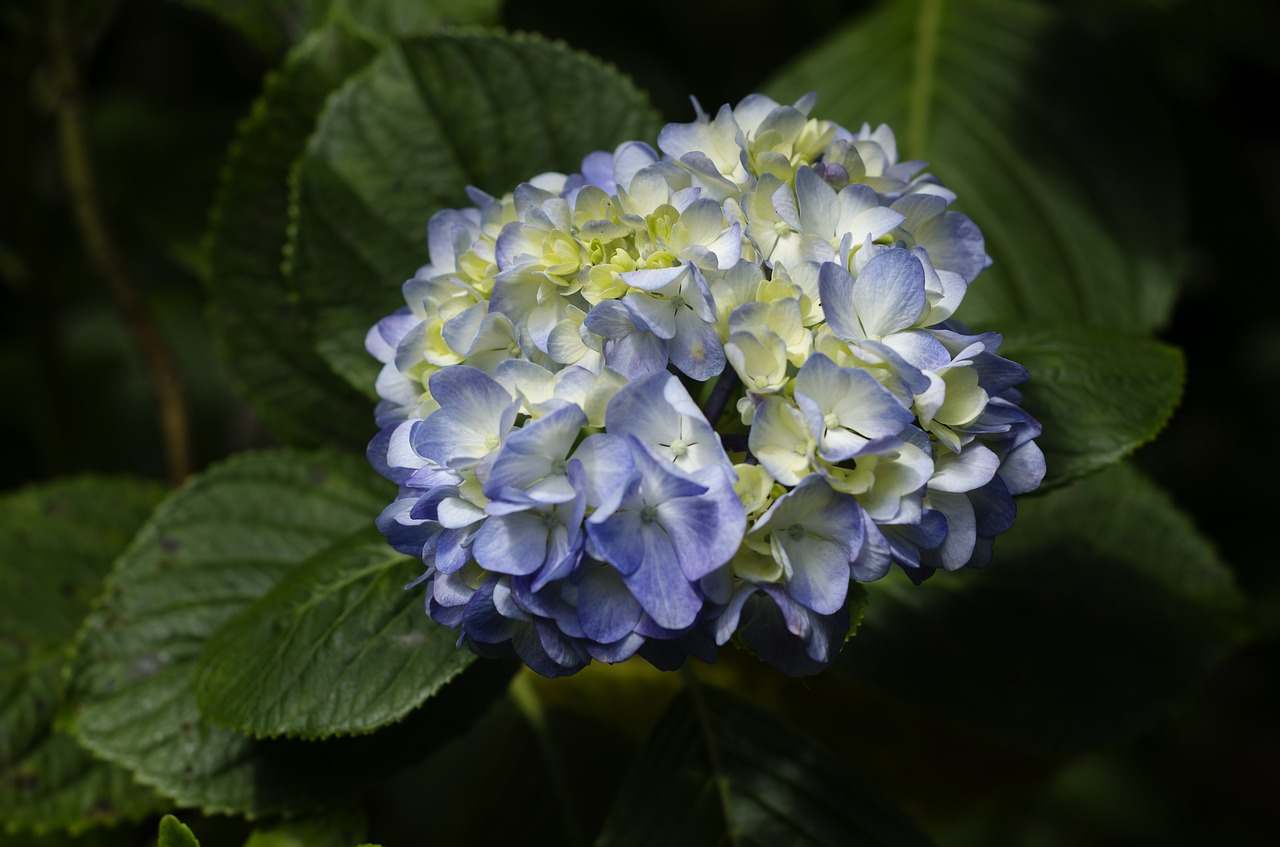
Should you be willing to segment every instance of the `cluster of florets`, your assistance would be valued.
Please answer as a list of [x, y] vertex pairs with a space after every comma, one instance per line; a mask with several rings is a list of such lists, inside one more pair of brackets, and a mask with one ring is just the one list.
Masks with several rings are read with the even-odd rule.
[[370, 460], [401, 489], [378, 523], [395, 548], [424, 559], [428, 613], [481, 655], [514, 654], [544, 676], [574, 673], [593, 660], [613, 663], [639, 654], [660, 667], [677, 666], [689, 653], [709, 660], [735, 634], [754, 652], [792, 674], [811, 673], [831, 661], [849, 632], [849, 581], [875, 581], [897, 563], [915, 578], [988, 561], [993, 537], [1012, 525], [1015, 495], [1036, 488], [1044, 471], [1037, 423], [1017, 405], [1025, 369], [998, 356], [999, 334], [971, 335], [950, 320], [971, 281], [989, 262], [977, 226], [948, 207], [954, 196], [912, 162], [898, 162], [894, 135], [886, 126], [854, 132], [808, 116], [812, 97], [787, 107], [755, 94], [736, 106], [661, 130], [657, 150], [638, 140], [586, 157], [578, 174], [543, 173], [499, 199], [471, 189], [472, 208], [439, 212], [428, 224], [430, 262], [403, 286], [408, 305], [372, 328], [366, 346], [385, 365], [378, 380], [380, 433], [370, 445]]

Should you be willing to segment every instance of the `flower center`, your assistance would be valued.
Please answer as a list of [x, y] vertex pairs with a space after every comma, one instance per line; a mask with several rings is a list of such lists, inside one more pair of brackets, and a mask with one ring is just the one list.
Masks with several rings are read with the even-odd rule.
[[650, 524], [655, 522], [657, 518], [657, 510], [656, 506], [650, 505], [645, 505], [642, 509], [640, 515], [641, 521], [646, 524]]
[[688, 445], [682, 439], [676, 439], [669, 445], [672, 452], [676, 458], [680, 458], [686, 455], [688, 451]]

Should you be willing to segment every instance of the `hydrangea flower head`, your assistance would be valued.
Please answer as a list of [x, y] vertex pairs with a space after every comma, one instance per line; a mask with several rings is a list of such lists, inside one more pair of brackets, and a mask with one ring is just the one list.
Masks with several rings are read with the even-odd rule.
[[383, 365], [371, 462], [401, 488], [377, 523], [394, 547], [423, 560], [427, 613], [480, 655], [514, 655], [547, 677], [575, 673], [593, 660], [614, 663], [639, 654], [661, 668], [676, 667], [691, 654], [708, 661], [732, 637], [791, 675], [813, 673], [832, 661], [849, 631], [849, 582], [876, 580], [896, 564], [916, 579], [989, 561], [993, 539], [1014, 521], [1013, 495], [1035, 490], [1045, 472], [1037, 422], [1018, 406], [1025, 369], [998, 355], [999, 334], [971, 334], [951, 317], [987, 260], [981, 233], [919, 162], [901, 162], [889, 127], [854, 131], [809, 116], [812, 96], [788, 106], [754, 94], [736, 106], [662, 129], [655, 148], [637, 140], [587, 156], [578, 173], [536, 175], [500, 199], [472, 189], [470, 208], [438, 212], [428, 224], [429, 261], [404, 286], [405, 306], [370, 329], [365, 346]]

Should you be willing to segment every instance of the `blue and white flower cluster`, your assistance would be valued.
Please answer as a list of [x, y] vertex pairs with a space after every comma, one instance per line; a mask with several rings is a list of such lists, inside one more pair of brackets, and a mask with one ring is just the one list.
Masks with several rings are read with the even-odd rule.
[[378, 524], [395, 548], [424, 559], [428, 613], [481, 655], [513, 655], [547, 677], [574, 673], [593, 660], [613, 663], [639, 654], [660, 667], [677, 667], [690, 653], [709, 660], [735, 634], [755, 653], [791, 674], [815, 673], [834, 658], [849, 631], [849, 584], [878, 579], [895, 563], [916, 577], [988, 562], [993, 538], [1012, 525], [1015, 495], [1037, 488], [1044, 471], [1037, 422], [1018, 406], [1025, 369], [998, 355], [999, 334], [969, 334], [951, 318], [975, 276], [989, 263], [978, 227], [949, 206], [955, 197], [914, 162], [899, 162], [893, 134], [887, 126], [855, 132], [808, 116], [812, 96], [786, 107], [754, 94], [733, 107], [661, 130], [656, 149], [638, 140], [586, 157], [578, 174], [542, 173], [500, 199], [471, 189], [472, 208], [442, 211], [428, 223], [430, 262], [403, 286], [407, 305], [372, 328], [366, 346], [384, 364], [371, 462], [401, 490]]

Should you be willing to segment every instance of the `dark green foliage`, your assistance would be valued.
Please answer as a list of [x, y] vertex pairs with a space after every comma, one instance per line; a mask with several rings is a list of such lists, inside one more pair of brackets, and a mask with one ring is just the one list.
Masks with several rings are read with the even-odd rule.
[[724, 691], [693, 685], [673, 701], [649, 738], [620, 793], [598, 843], [604, 847], [657, 844], [672, 845], [879, 845], [909, 847], [932, 843], [909, 820], [820, 745], [772, 715]]
[[1178, 693], [1204, 677], [1247, 632], [1244, 600], [1212, 548], [1160, 490], [1131, 468], [1121, 464], [1045, 495], [1021, 500], [1016, 527], [998, 540], [996, 562], [984, 571], [940, 575], [917, 587], [900, 578], [875, 584], [863, 625], [838, 666], [853, 678], [904, 702], [1010, 742], [1045, 749], [1076, 748], [1106, 743], [1148, 724]]
[[1155, 340], [1075, 325], [1010, 325], [1000, 353], [1028, 368], [1030, 380], [1020, 388], [1024, 395], [1024, 406], [1044, 427], [1043, 435], [1037, 440], [1047, 459], [1046, 488], [1116, 462], [1156, 436], [1164, 428], [1182, 394], [1184, 367], [1181, 351]]
[[403, 589], [404, 584], [416, 576], [423, 564], [392, 551], [376, 531], [363, 531], [315, 555], [225, 625], [204, 645], [195, 688], [202, 712], [209, 720], [255, 736], [286, 735], [308, 737], [367, 732], [403, 717], [470, 664], [475, 656], [456, 649], [457, 634], [421, 615], [422, 593]]
[[255, 784], [260, 768], [283, 766], [265, 749], [234, 733], [204, 724], [197, 708], [192, 683], [203, 640], [307, 557], [369, 522], [387, 495], [361, 462], [332, 455], [257, 454], [239, 457], [192, 481], [163, 505], [119, 562], [102, 603], [89, 618], [79, 642], [71, 688], [77, 738], [98, 755], [131, 768], [141, 780], [182, 803], [215, 809], [258, 812], [279, 808], [282, 799], [271, 791], [302, 799], [306, 789], [295, 782], [263, 792]]
[[179, 0], [215, 15], [237, 30], [258, 49], [269, 54], [280, 53], [329, 21], [339, 21], [380, 35], [405, 34], [428, 31], [438, 26], [454, 24], [488, 24], [495, 23], [499, 4], [493, 0]]
[[1068, 320], [1131, 332], [1149, 332], [1167, 323], [1177, 288], [1178, 229], [1182, 222], [1179, 165], [1169, 142], [1173, 125], [1132, 74], [1115, 70], [1116, 58], [1100, 48], [1090, 51], [1088, 33], [1074, 31], [1065, 16], [1046, 4], [997, 0], [905, 0], [884, 4], [872, 14], [846, 27], [789, 67], [767, 87], [774, 96], [787, 101], [813, 89], [819, 93], [817, 112], [850, 127], [887, 122], [895, 129], [903, 159], [925, 159], [944, 185], [958, 193], [960, 208], [981, 224], [994, 264], [974, 282], [957, 317], [978, 328], [999, 330], [1010, 319]]
[[63, 699], [61, 673], [71, 643], [93, 597], [98, 595], [114, 555], [121, 551], [164, 492], [157, 484], [121, 478], [88, 477], [31, 487], [0, 499], [0, 728], [0, 821], [6, 831], [82, 830], [89, 825], [134, 819], [158, 807], [158, 798], [134, 784], [128, 771], [93, 759], [54, 724]]
[[313, 334], [290, 298], [282, 268], [288, 220], [288, 175], [314, 127], [317, 113], [331, 91], [372, 56], [375, 48], [340, 25], [314, 32], [288, 55], [282, 68], [272, 76], [249, 118], [243, 123], [229, 159], [211, 221], [207, 276], [210, 316], [243, 395], [278, 436], [305, 447], [331, 443], [355, 446], [368, 439], [374, 427], [361, 395], [337, 377], [315, 353]]

